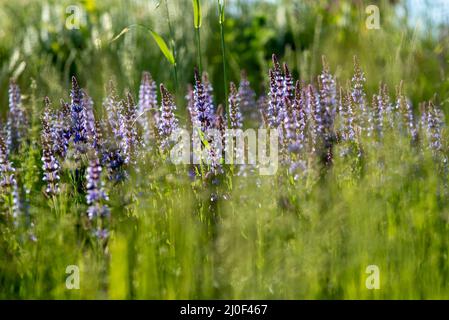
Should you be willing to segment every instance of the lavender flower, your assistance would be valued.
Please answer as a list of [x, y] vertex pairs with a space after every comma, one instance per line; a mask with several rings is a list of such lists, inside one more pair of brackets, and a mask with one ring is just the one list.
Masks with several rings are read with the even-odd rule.
[[270, 118], [268, 112], [268, 108], [269, 102], [266, 96], [264, 95], [262, 95], [258, 98], [257, 103], [257, 108], [258, 108], [261, 119], [263, 129], [264, 128], [268, 128], [269, 126], [269, 120]]
[[160, 147], [165, 151], [169, 146], [169, 140], [172, 133], [177, 130], [178, 126], [178, 122], [173, 111], [177, 109], [172, 96], [165, 87], [161, 83], [160, 88], [162, 97], [161, 110], [161, 114], [159, 122], [159, 127]]
[[279, 115], [278, 105], [276, 101], [277, 93], [276, 79], [274, 71], [270, 69], [269, 71], [270, 83], [269, 101], [268, 104], [266, 111], [266, 117], [268, 122], [268, 126], [271, 128], [275, 128], [279, 125], [278, 120], [278, 113]]
[[232, 129], [240, 129], [243, 127], [242, 120], [242, 115], [240, 111], [240, 98], [238, 94], [237, 88], [233, 82], [231, 82], [230, 85], [230, 92], [228, 100], [229, 104], [230, 112], [230, 124]]
[[195, 72], [195, 76], [194, 99], [194, 112], [196, 115], [196, 119], [195, 123], [199, 125], [203, 134], [210, 128], [211, 128], [214, 121], [213, 105], [211, 105], [210, 96], [206, 90], [207, 90], [199, 77], [197, 69]]
[[141, 125], [143, 129], [143, 136], [144, 142], [147, 147], [151, 146], [156, 139], [157, 124], [159, 120], [156, 85], [149, 72], [145, 72], [143, 73], [139, 91], [138, 112], [138, 120]]
[[94, 233], [97, 237], [103, 240], [108, 237], [108, 231], [106, 227], [106, 221], [110, 216], [110, 212], [109, 207], [103, 203], [108, 200], [107, 194], [105, 193], [101, 179], [101, 174], [102, 168], [95, 151], [90, 156], [89, 165], [87, 169], [86, 178], [86, 187], [87, 191], [86, 196], [86, 201], [88, 205], [87, 214], [91, 223], [96, 223], [96, 227]]
[[114, 136], [117, 141], [121, 140], [120, 123], [121, 114], [120, 103], [119, 97], [117, 96], [115, 86], [113, 81], [111, 80], [109, 83], [108, 93], [107, 97], [103, 100], [103, 106], [106, 112], [108, 123]]
[[358, 62], [357, 57], [354, 56], [354, 74], [351, 80], [352, 85], [351, 90], [351, 96], [352, 102], [356, 112], [357, 120], [358, 124], [362, 130], [368, 131], [368, 135], [370, 134], [369, 130], [369, 126], [370, 116], [369, 111], [366, 106], [366, 95], [364, 91], [364, 85], [366, 81], [365, 75], [360, 67]]
[[401, 82], [398, 89], [397, 108], [399, 110], [403, 117], [403, 123], [405, 124], [407, 132], [411, 137], [412, 141], [416, 142], [418, 134], [415, 124], [414, 119], [412, 108], [404, 95], [403, 90], [403, 83], [401, 80]]
[[0, 189], [2, 193], [6, 193], [9, 188], [16, 183], [15, 176], [14, 177], [15, 169], [12, 164], [9, 160], [9, 152], [2, 133], [0, 135], [0, 175], [1, 173], [0, 180]]
[[336, 111], [336, 87], [335, 80], [329, 70], [329, 67], [326, 60], [324, 56], [322, 58], [323, 68], [322, 72], [318, 78], [319, 88], [319, 98], [321, 107], [323, 126], [325, 136], [324, 138], [328, 144], [332, 138], [333, 124]]
[[387, 85], [385, 84], [384, 83], [380, 89], [380, 93], [379, 93], [381, 101], [381, 104], [383, 112], [383, 122], [388, 125], [390, 129], [394, 128], [395, 119], [395, 115], [393, 106], [390, 100], [390, 98]]
[[[193, 107], [196, 118], [194, 122], [193, 135], [204, 135], [201, 138], [208, 142], [207, 151], [207, 163], [210, 164], [210, 171], [207, 173], [214, 175], [223, 171], [220, 164], [221, 158], [221, 150], [219, 147], [220, 139], [213, 139], [214, 137], [209, 136], [211, 132], [211, 129], [214, 129], [215, 118], [211, 87], [208, 81], [207, 74], [203, 74], [203, 78], [201, 81], [197, 70], [195, 70], [195, 75], [194, 100]], [[196, 155], [200, 155], [202, 158], [202, 151], [206, 149], [206, 145], [203, 141], [200, 146], [196, 146], [194, 151]], [[197, 131], [200, 129], [201, 133]]]
[[316, 95], [314, 87], [312, 85], [308, 85], [306, 93], [308, 109], [311, 115], [313, 120], [312, 143], [312, 150], [315, 151], [321, 146], [322, 139], [324, 134], [324, 122], [322, 108], [318, 96]]
[[303, 158], [304, 154], [302, 153], [306, 142], [306, 131], [307, 119], [305, 102], [306, 98], [305, 90], [302, 90], [299, 79], [295, 84], [294, 99], [292, 103], [288, 98], [285, 102], [287, 113], [287, 119], [286, 124], [287, 132], [287, 136], [289, 143], [288, 150], [291, 154], [289, 172], [294, 175], [294, 179], [297, 180], [300, 176], [300, 171], [305, 172], [306, 168], [305, 162]]
[[355, 122], [354, 113], [352, 106], [352, 100], [351, 95], [348, 91], [347, 95], [341, 94], [341, 98], [343, 99], [343, 108], [345, 111], [343, 121], [343, 128], [344, 128], [342, 136], [342, 140], [348, 142], [355, 142], [356, 140], [356, 130], [354, 122]]
[[251, 88], [246, 72], [243, 70], [241, 73], [241, 77], [238, 90], [238, 95], [240, 98], [240, 106], [243, 113], [253, 119], [257, 116], [256, 107], [257, 107], [255, 98], [256, 96], [255, 92]]
[[121, 154], [120, 149], [112, 146], [102, 152], [102, 156], [101, 163], [107, 168], [108, 178], [109, 180], [117, 182], [122, 181], [127, 176], [126, 172], [123, 167], [125, 162]]
[[294, 102], [292, 102], [285, 96], [286, 115], [284, 123], [285, 123], [285, 136], [288, 147], [288, 152], [295, 154], [299, 153], [301, 146], [301, 142], [299, 141], [298, 132], [299, 126], [297, 122], [297, 118], [295, 114], [294, 106]]
[[137, 110], [132, 97], [131, 93], [128, 93], [126, 102], [124, 101], [121, 102], [122, 108], [120, 126], [121, 145], [121, 149], [123, 153], [125, 165], [131, 163], [135, 161], [136, 154], [139, 141], [138, 136], [136, 125], [137, 114], [136, 113]]
[[285, 104], [286, 112], [284, 118], [281, 125], [282, 130], [281, 132], [282, 136], [280, 137], [281, 143], [281, 151], [280, 153], [281, 157], [281, 161], [285, 164], [291, 163], [292, 161], [296, 159], [300, 149], [300, 144], [298, 143], [296, 118], [294, 112], [293, 103], [285, 96], [284, 106]]
[[[230, 124], [230, 128], [237, 130], [235, 133], [235, 138], [236, 141], [241, 138], [242, 132], [238, 130], [243, 128], [242, 115], [240, 109], [240, 98], [238, 94], [237, 88], [232, 81], [230, 84], [230, 92], [228, 100], [230, 110], [229, 114]], [[244, 150], [240, 150], [242, 149], [237, 147], [234, 143], [235, 147], [233, 151], [233, 155], [235, 155], [237, 164], [243, 164], [244, 160]], [[244, 174], [244, 166], [240, 166], [240, 170], [238, 174], [240, 175]], [[230, 138], [235, 139], [233, 137], [225, 137]], [[231, 143], [231, 141], [228, 142]]]
[[296, 132], [296, 139], [297, 139], [295, 148], [298, 148], [297, 153], [299, 153], [304, 146], [306, 139], [306, 131], [307, 119], [305, 102], [306, 98], [306, 93], [301, 87], [299, 79], [295, 85], [295, 96], [294, 101], [292, 106], [293, 108], [293, 113], [295, 118]]
[[213, 89], [212, 85], [209, 80], [209, 76], [207, 72], [204, 71], [202, 75], [202, 80], [205, 91], [205, 94], [206, 100], [213, 114], [214, 110], [215, 109], [213, 99], [214, 101]]
[[267, 112], [269, 124], [270, 128], [277, 128], [281, 123], [283, 115], [284, 109], [284, 98], [284, 78], [281, 72], [280, 66], [276, 56], [273, 54], [272, 58], [274, 67], [273, 69], [269, 71], [270, 79], [270, 98], [268, 107]]
[[419, 123], [420, 130], [421, 134], [425, 135], [427, 132], [427, 125], [428, 127], [427, 120], [428, 116], [427, 111], [427, 103], [425, 102], [423, 102], [419, 104], [419, 110], [421, 115]]
[[[289, 151], [288, 153], [289, 146], [289, 142], [287, 129], [285, 119], [278, 128], [280, 151], [279, 149], [280, 163], [286, 166], [289, 162]], [[284, 98], [288, 100], [289, 102], [288, 98]]]
[[185, 98], [187, 102], [187, 110], [189, 119], [188, 124], [192, 127], [199, 127], [199, 124], [195, 123], [197, 122], [197, 115], [195, 109], [195, 104], [194, 91], [193, 86], [189, 83], [187, 90], [187, 94]]
[[17, 150], [22, 140], [26, 137], [27, 129], [27, 119], [24, 108], [21, 103], [21, 95], [19, 86], [11, 79], [9, 87], [9, 110], [7, 122], [7, 144], [10, 151]]
[[59, 174], [60, 167], [58, 161], [54, 155], [54, 151], [53, 153], [55, 143], [54, 139], [55, 135], [54, 129], [52, 127], [52, 117], [50, 109], [50, 101], [47, 96], [44, 101], [45, 105], [44, 113], [42, 117], [42, 129], [41, 138], [43, 153], [42, 158], [44, 174], [43, 181], [47, 182], [47, 185], [45, 193], [49, 196], [55, 195], [59, 193], [59, 188], [58, 183], [60, 179]]
[[141, 83], [139, 91], [139, 103], [138, 101], [139, 115], [149, 111], [157, 112], [157, 99], [156, 84], [149, 72], [143, 72], [142, 77]]
[[218, 105], [216, 114], [215, 119], [214, 128], [218, 130], [220, 132], [221, 136], [221, 143], [223, 147], [225, 146], [226, 132], [226, 121], [225, 117], [223, 113], [223, 105], [219, 104], [221, 105]]
[[[374, 128], [376, 131], [378, 137], [382, 139], [384, 129], [393, 116], [391, 106], [389, 99], [388, 90], [385, 84], [380, 83], [379, 88], [378, 94], [373, 96], [372, 105], [374, 114], [373, 115], [373, 120]], [[391, 121], [390, 127], [391, 129], [393, 124]]]
[[11, 215], [15, 223], [17, 223], [16, 219], [19, 215], [21, 211], [21, 204], [18, 189], [18, 185], [15, 176], [15, 169], [12, 164], [9, 160], [9, 152], [2, 133], [0, 133], [0, 194], [5, 196], [10, 195], [12, 199], [12, 203], [10, 209]]
[[282, 76], [277, 58], [273, 55], [274, 70], [276, 86], [276, 102], [279, 113], [279, 117], [278, 117], [280, 125], [278, 128], [279, 137], [281, 150], [280, 149], [281, 162], [285, 164], [289, 164], [289, 150], [296, 147], [292, 145], [296, 143], [296, 126], [292, 103], [294, 96], [293, 80], [287, 65], [285, 62], [283, 66], [284, 72], [284, 76]]
[[86, 180], [87, 181], [86, 186], [86, 201], [89, 206], [88, 213], [89, 219], [92, 219], [98, 217], [100, 212], [98, 206], [95, 206], [103, 200], [108, 200], [107, 196], [103, 189], [103, 185], [101, 181], [101, 174], [102, 168], [100, 164], [99, 159], [94, 151], [90, 156], [89, 165], [87, 169]]
[[126, 177], [126, 171], [124, 171], [124, 166], [125, 162], [121, 149], [124, 130], [120, 129], [123, 127], [123, 103], [119, 98], [116, 93], [114, 82], [112, 80], [109, 82], [108, 95], [103, 102], [103, 106], [106, 112], [107, 117], [106, 122], [101, 122], [97, 127], [97, 131], [103, 131], [107, 132], [106, 128], [110, 128], [112, 135], [108, 135], [104, 138], [103, 147], [98, 149], [97, 151], [101, 156], [101, 164], [107, 169], [108, 175], [108, 179], [112, 181], [118, 182], [122, 180]]
[[71, 121], [70, 108], [69, 104], [65, 102], [61, 99], [60, 101], [61, 107], [57, 114], [54, 125], [55, 139], [58, 142], [54, 144], [54, 151], [61, 159], [65, 159], [68, 150], [69, 144], [70, 139], [72, 134], [71, 125]]
[[436, 153], [442, 151], [442, 126], [443, 122], [441, 113], [440, 112], [433, 102], [429, 102], [428, 107], [426, 123], [427, 125], [427, 134], [429, 141], [429, 145], [431, 149]]
[[80, 154], [84, 154], [86, 151], [87, 134], [86, 123], [86, 113], [85, 106], [83, 100], [83, 95], [81, 90], [75, 77], [72, 77], [71, 103], [72, 126], [73, 132], [73, 139], [76, 151], [76, 158], [79, 159]]
[[210, 173], [218, 174], [223, 173], [223, 169], [221, 165], [221, 161], [223, 157], [223, 151], [226, 141], [226, 119], [223, 113], [223, 106], [220, 104], [217, 108], [216, 114], [214, 118], [214, 129], [218, 131], [219, 135], [216, 137], [214, 137], [214, 140], [209, 139], [209, 144], [210, 148], [208, 151], [208, 157], [210, 161], [211, 167]]
[[292, 76], [286, 63], [283, 64], [284, 74], [284, 86], [283, 84], [284, 90], [284, 95], [291, 101], [293, 101], [294, 97], [294, 84]]

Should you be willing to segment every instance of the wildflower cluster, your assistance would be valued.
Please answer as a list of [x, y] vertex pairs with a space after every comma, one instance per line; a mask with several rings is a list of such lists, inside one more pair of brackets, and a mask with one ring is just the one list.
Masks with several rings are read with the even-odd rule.
[[[190, 169], [193, 176], [214, 177], [227, 173], [225, 149], [242, 137], [243, 128], [255, 121], [254, 115], [259, 114], [257, 126], [277, 135], [282, 171], [297, 181], [308, 177], [309, 173], [330, 167], [338, 157], [360, 165], [366, 146], [381, 146], [386, 136], [397, 135], [407, 140], [418, 152], [428, 150], [447, 173], [447, 161], [443, 114], [434, 100], [421, 105], [421, 115], [417, 117], [401, 83], [398, 87], [395, 99], [391, 99], [386, 85], [381, 83], [377, 92], [369, 100], [364, 87], [365, 75], [357, 60], [354, 58], [354, 75], [347, 87], [338, 84], [326, 60], [323, 57], [323, 69], [315, 82], [307, 83], [295, 79], [293, 72], [273, 54], [272, 67], [269, 71], [269, 88], [258, 97], [251, 88], [247, 74], [243, 72], [238, 86], [231, 81], [229, 95], [225, 105], [216, 106], [213, 88], [206, 71], [201, 75], [195, 70], [193, 85], [189, 86], [185, 97], [188, 119], [185, 124], [201, 142], [192, 145], [194, 154], [200, 158]], [[44, 102], [41, 137], [43, 180], [45, 184], [45, 194], [52, 198], [70, 187], [63, 177], [65, 172], [75, 172], [81, 181], [77, 186], [78, 192], [84, 192], [87, 209], [86, 216], [92, 232], [100, 239], [108, 239], [110, 214], [108, 194], [114, 185], [127, 179], [131, 171], [138, 171], [140, 163], [148, 160], [147, 155], [169, 154], [173, 144], [173, 134], [183, 127], [176, 117], [177, 101], [164, 84], [160, 84], [160, 102], [156, 90], [156, 83], [148, 72], [144, 72], [139, 90], [137, 104], [129, 91], [121, 98], [112, 80], [100, 109], [95, 107], [94, 101], [73, 76], [70, 94], [70, 104], [61, 99], [60, 108], [53, 109], [47, 97]], [[7, 139], [0, 138], [0, 166], [2, 194], [9, 193], [13, 195], [16, 204], [12, 211], [20, 212], [19, 188], [9, 156], [26, 137], [21, 125], [27, 117], [21, 104], [19, 87], [11, 81], [10, 90], [10, 110], [5, 128]], [[233, 150], [239, 165], [244, 159], [244, 150]], [[232, 171], [236, 174], [248, 175], [248, 165]], [[228, 137], [228, 129], [237, 133]]]

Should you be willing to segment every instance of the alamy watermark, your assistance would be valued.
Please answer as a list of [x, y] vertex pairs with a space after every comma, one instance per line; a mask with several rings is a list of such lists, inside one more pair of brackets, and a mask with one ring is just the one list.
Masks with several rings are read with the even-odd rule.
[[170, 159], [173, 164], [213, 164], [215, 160], [222, 164], [249, 165], [257, 166], [260, 175], [273, 175], [277, 172], [278, 166], [278, 148], [279, 136], [277, 130], [257, 129], [225, 129], [224, 133], [216, 129], [209, 129], [204, 132], [198, 128], [194, 128], [191, 133], [185, 129], [178, 129], [171, 134], [169, 140], [173, 146], [170, 151]]
[[66, 8], [65, 12], [67, 16], [66, 18], [65, 25], [65, 27], [69, 30], [76, 30], [80, 29], [82, 21], [83, 21], [84, 17], [84, 13], [83, 9], [79, 6], [75, 5], [71, 5], [67, 7]]
[[68, 274], [65, 284], [67, 289], [70, 290], [76, 289], [76, 290], [80, 289], [80, 271], [78, 266], [76, 265], [70, 265], [66, 267], [65, 273]]
[[376, 5], [370, 5], [366, 7], [365, 12], [368, 16], [365, 21], [365, 25], [367, 29], [372, 30], [376, 30], [380, 29], [380, 11], [378, 6]]
[[369, 265], [368, 267], [367, 265], [365, 272], [370, 275], [366, 278], [365, 284], [366, 288], [370, 290], [376, 289], [376, 290], [380, 289], [380, 270], [378, 266], [376, 265]]

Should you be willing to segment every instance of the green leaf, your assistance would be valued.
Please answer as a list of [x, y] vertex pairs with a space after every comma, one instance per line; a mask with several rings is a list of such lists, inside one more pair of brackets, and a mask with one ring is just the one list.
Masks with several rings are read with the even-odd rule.
[[202, 21], [201, 10], [200, 0], [192, 0], [194, 13], [194, 25], [196, 29], [200, 28], [201, 26]]
[[142, 28], [149, 32], [152, 36], [158, 46], [160, 50], [168, 61], [173, 65], [177, 64], [176, 63], [175, 59], [172, 52], [171, 52], [166, 43], [164, 39], [157, 33], [150, 28], [143, 25], [138, 24], [134, 24], [125, 28], [116, 36], [111, 40], [112, 43], [128, 32], [133, 28], [138, 27]]
[[166, 43], [162, 37], [158, 34], [155, 32], [151, 30], [149, 30], [155, 41], [159, 47], [159, 48], [169, 62], [173, 65], [175, 65], [175, 59], [172, 53], [169, 49]]

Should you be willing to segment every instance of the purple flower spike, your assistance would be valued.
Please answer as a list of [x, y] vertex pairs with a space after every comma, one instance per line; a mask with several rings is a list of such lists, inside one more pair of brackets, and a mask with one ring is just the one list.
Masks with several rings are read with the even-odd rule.
[[269, 119], [269, 124], [271, 128], [278, 128], [281, 123], [285, 111], [284, 108], [284, 78], [282, 74], [280, 66], [276, 56], [273, 53], [272, 58], [273, 64], [274, 66], [272, 70], [270, 70], [270, 100], [267, 112]]
[[132, 97], [131, 93], [128, 92], [126, 101], [121, 101], [122, 107], [120, 126], [121, 145], [121, 149], [123, 153], [125, 165], [134, 162], [136, 157], [137, 148], [139, 141], [137, 131], [137, 126], [136, 122], [137, 118], [137, 111], [136, 106]]
[[74, 140], [75, 144], [82, 142], [87, 142], [86, 131], [86, 127], [85, 112], [83, 102], [83, 95], [81, 90], [75, 77], [72, 77], [71, 103], [72, 121], [74, 132]]
[[361, 68], [360, 68], [358, 60], [356, 56], [354, 56], [354, 74], [351, 81], [352, 85], [351, 92], [351, 96], [355, 114], [357, 116], [357, 120], [358, 124], [362, 130], [369, 132], [370, 127], [369, 124], [370, 120], [370, 116], [369, 111], [366, 106], [366, 95], [364, 90], [364, 86], [366, 81], [365, 75]]
[[294, 84], [292, 76], [286, 63], [283, 64], [284, 74], [284, 86], [285, 96], [291, 101], [293, 101], [294, 97]]
[[242, 120], [242, 115], [240, 111], [240, 100], [237, 89], [234, 83], [231, 82], [230, 87], [230, 92], [228, 100], [229, 104], [230, 112], [230, 124], [232, 129], [240, 129], [243, 127]]
[[59, 174], [60, 167], [58, 161], [53, 152], [55, 143], [59, 143], [54, 140], [56, 135], [55, 131], [52, 127], [52, 121], [53, 121], [50, 109], [50, 101], [47, 96], [44, 101], [45, 105], [44, 112], [42, 118], [42, 129], [41, 138], [43, 153], [42, 158], [44, 174], [43, 180], [47, 183], [46, 192], [47, 196], [52, 196], [59, 193], [59, 188], [58, 183], [60, 179]]
[[210, 128], [211, 128], [214, 121], [213, 106], [210, 102], [210, 96], [207, 94], [206, 89], [200, 78], [197, 70], [195, 70], [195, 76], [194, 99], [194, 112], [196, 115], [196, 119], [195, 124], [199, 125], [203, 134]]
[[293, 108], [294, 116], [296, 119], [295, 123], [296, 125], [296, 130], [297, 140], [301, 149], [303, 148], [305, 143], [306, 137], [306, 132], [307, 118], [305, 101], [306, 99], [305, 95], [305, 91], [301, 87], [299, 79], [295, 85], [295, 98], [293, 104]]
[[442, 145], [443, 147], [442, 138], [442, 126], [444, 122], [442, 113], [435, 105], [433, 102], [429, 102], [428, 105], [427, 117], [426, 121], [427, 127], [427, 134], [429, 142], [430, 147], [435, 153], [442, 151]]
[[238, 95], [240, 98], [240, 106], [242, 111], [247, 115], [253, 119], [257, 118], [257, 106], [255, 98], [256, 96], [255, 92], [252, 89], [245, 70], [241, 72], [241, 77], [238, 90]]
[[101, 174], [102, 168], [100, 164], [99, 160], [94, 151], [90, 157], [89, 165], [87, 169], [86, 180], [87, 181], [86, 186], [87, 191], [86, 198], [87, 204], [90, 205], [94, 204], [102, 200], [107, 200], [107, 196], [104, 191], [101, 180]]
[[409, 102], [405, 96], [403, 90], [403, 83], [402, 80], [398, 88], [397, 108], [401, 113], [403, 118], [403, 122], [406, 128], [407, 133], [411, 136], [412, 141], [417, 141], [418, 134], [414, 119], [413, 112]]
[[21, 101], [21, 95], [19, 86], [16, 84], [14, 80], [11, 80], [9, 87], [9, 110], [7, 122], [7, 146], [10, 151], [17, 150], [19, 146], [22, 141], [26, 136], [27, 130], [27, 118], [23, 107]]
[[138, 120], [141, 125], [143, 129], [143, 141], [147, 147], [151, 147], [154, 143], [156, 139], [157, 133], [157, 124], [159, 120], [159, 114], [158, 110], [157, 95], [156, 84], [148, 71], [143, 73], [139, 91], [138, 112]]
[[101, 178], [102, 167], [95, 151], [90, 154], [89, 165], [87, 169], [86, 178], [86, 186], [87, 192], [86, 197], [86, 201], [88, 205], [87, 213], [88, 217], [92, 224], [96, 224], [96, 228], [93, 227], [95, 236], [102, 240], [106, 239], [109, 233], [106, 227], [106, 222], [110, 216], [110, 212], [109, 207], [104, 203], [109, 199], [103, 188], [103, 184]]
[[209, 81], [209, 77], [208, 73], [204, 71], [202, 75], [202, 80], [205, 91], [205, 94], [206, 100], [212, 113], [213, 115], [214, 113], [215, 108], [214, 103], [214, 99], [213, 88], [211, 82]]
[[159, 122], [159, 126], [160, 147], [165, 151], [169, 146], [170, 141], [169, 140], [171, 134], [176, 130], [178, 126], [178, 122], [174, 114], [174, 110], [176, 110], [176, 106], [172, 96], [164, 86], [165, 85], [161, 84], [160, 89], [162, 97], [161, 114]]
[[325, 134], [324, 139], [328, 142], [332, 138], [333, 124], [336, 111], [336, 85], [335, 80], [329, 70], [329, 67], [326, 60], [324, 56], [322, 58], [323, 70], [318, 79], [319, 87], [319, 98], [321, 106], [322, 117], [324, 134]]
[[81, 90], [75, 77], [72, 77], [71, 102], [72, 129], [74, 143], [76, 152], [76, 157], [77, 161], [80, 157], [80, 155], [86, 152], [87, 133], [86, 124], [86, 112], [84, 103], [83, 98], [83, 94]]
[[57, 117], [54, 125], [55, 127], [55, 141], [59, 141], [54, 146], [54, 151], [61, 159], [65, 159], [68, 150], [69, 144], [70, 139], [72, 135], [71, 124], [71, 116], [70, 107], [68, 103], [61, 99], [60, 102], [61, 107], [57, 114]]
[[[18, 189], [18, 185], [15, 176], [15, 169], [12, 164], [9, 160], [9, 152], [4, 138], [2, 133], [0, 133], [0, 193], [4, 195], [10, 194], [12, 198], [12, 203], [11, 208], [12, 218], [15, 219], [20, 215], [21, 211], [21, 204]], [[13, 222], [17, 223], [17, 219]]]
[[188, 124], [189, 125], [193, 128], [194, 127], [199, 127], [199, 124], [195, 123], [197, 122], [197, 115], [195, 109], [195, 104], [194, 91], [193, 86], [189, 83], [187, 90], [187, 94], [185, 98], [187, 102], [187, 108], [189, 119], [190, 120]]
[[115, 86], [113, 81], [111, 80], [109, 84], [107, 97], [103, 100], [103, 106], [106, 112], [107, 118], [108, 123], [113, 135], [115, 139], [119, 141], [121, 140], [120, 123], [121, 113], [120, 104], [120, 100], [117, 95]]

